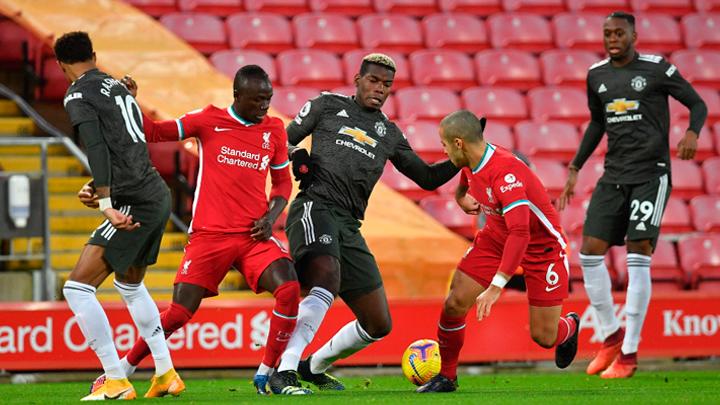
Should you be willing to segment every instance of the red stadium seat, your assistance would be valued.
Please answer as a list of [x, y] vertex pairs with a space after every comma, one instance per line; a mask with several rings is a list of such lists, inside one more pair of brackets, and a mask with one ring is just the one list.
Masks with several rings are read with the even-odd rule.
[[[694, 159], [698, 161], [703, 161], [708, 158], [715, 156], [715, 152], [710, 128], [704, 127], [698, 139], [697, 144], [698, 148]], [[669, 143], [671, 156], [677, 156], [678, 144], [681, 139], [685, 136], [688, 126], [688, 120], [682, 120], [671, 123], [669, 138]]]
[[497, 121], [489, 120], [483, 132], [484, 139], [489, 142], [511, 151], [515, 150], [515, 143], [512, 131], [509, 125], [504, 124]]
[[482, 15], [488, 15], [502, 11], [501, 0], [438, 0], [441, 11], [446, 12], [464, 12], [479, 16]]
[[[566, 166], [554, 159], [540, 158], [533, 158], [531, 161], [535, 172], [541, 180], [544, 186], [552, 199], [557, 198], [564, 188], [568, 173]], [[574, 233], [575, 229], [568, 228], [563, 224], [563, 229], [570, 233]], [[579, 222], [580, 230], [582, 229], [582, 221]], [[577, 205], [575, 200], [573, 203]]]
[[275, 66], [274, 59], [267, 53], [255, 50], [224, 50], [213, 53], [209, 58], [214, 67], [231, 79], [233, 79], [238, 69], [245, 65], [254, 64], [263, 68], [273, 83], [277, 82], [277, 74]]
[[675, 158], [671, 158], [672, 178], [672, 195], [687, 200], [699, 195], [703, 194], [703, 182], [702, 173], [698, 165], [692, 161], [682, 160]]
[[277, 57], [276, 60], [280, 78], [280, 83], [285, 86], [306, 86], [318, 88], [325, 90], [345, 84], [344, 83], [343, 73], [340, 61], [334, 54], [327, 51], [308, 49], [303, 50], [298, 49], [281, 52]]
[[484, 24], [481, 20], [474, 16], [469, 14], [457, 13], [453, 14], [448, 13], [444, 14], [435, 14], [424, 17], [421, 23], [424, 32], [425, 44], [427, 48], [440, 48], [448, 50], [451, 49], [466, 52], [475, 52], [489, 47], [489, 42]]
[[[394, 51], [381, 51], [393, 59], [396, 66], [396, 70], [393, 85], [393, 90], [397, 90], [401, 88], [411, 86], [410, 71], [409, 64], [406, 58], [402, 53]], [[360, 66], [363, 58], [367, 55], [374, 52], [379, 52], [376, 50], [357, 49], [342, 54], [346, 83], [353, 84], [355, 75], [359, 73]]]
[[550, 16], [565, 11], [564, 0], [502, 0], [503, 8], [506, 12], [524, 12], [542, 15], [545, 16]]
[[398, 109], [398, 116], [403, 119], [407, 120], [424, 119], [439, 120], [460, 108], [460, 102], [458, 97], [449, 89], [433, 87], [413, 87], [401, 89], [397, 91], [395, 96]]
[[442, 146], [439, 135], [439, 124], [435, 121], [413, 121], [411, 122], [401, 121], [397, 123], [405, 135], [410, 145], [417, 154], [427, 162], [435, 162], [447, 158]]
[[538, 52], [549, 49], [553, 47], [552, 34], [550, 26], [544, 18], [536, 14], [524, 13], [506, 13], [491, 15], [488, 19], [488, 25], [491, 43], [494, 48], [510, 48]]
[[41, 70], [41, 77], [45, 80], [38, 90], [38, 97], [42, 100], [51, 101], [62, 100], [69, 86], [69, 84], [62, 71], [54, 58], [43, 59]]
[[585, 163], [579, 173], [575, 189], [576, 198], [590, 195], [595, 188], [598, 181], [602, 176], [604, 172], [604, 159], [599, 157], [590, 157]]
[[640, 14], [636, 16], [636, 29], [638, 33], [637, 50], [642, 53], [655, 53], [666, 54], [672, 51], [684, 48], [684, 44], [682, 40], [682, 35], [679, 27], [675, 20], [669, 15], [653, 14]]
[[310, 10], [306, 0], [244, 0], [245, 9], [249, 11], [273, 13], [291, 17], [302, 13], [309, 12]]
[[715, 12], [720, 11], [720, 0], [694, 0], [695, 9], [700, 12]]
[[474, 223], [477, 218], [476, 216], [466, 214], [457, 204], [453, 196], [446, 195], [428, 196], [418, 203], [425, 211], [439, 222], [453, 231], [467, 238], [473, 238], [476, 228]]
[[714, 138], [714, 142], [716, 147], [716, 154], [720, 156], [720, 121], [718, 121], [713, 127]]
[[524, 121], [515, 125], [514, 130], [518, 149], [529, 156], [553, 159], [565, 162], [569, 162], [574, 156], [579, 146], [579, 141], [576, 126], [565, 122], [543, 122]]
[[528, 113], [525, 98], [520, 92], [514, 89], [487, 86], [489, 87], [474, 87], [466, 89], [462, 93], [462, 98], [465, 108], [480, 116], [484, 116], [489, 119], [489, 123], [498, 122], [512, 125], [522, 120], [527, 119]]
[[422, 189], [420, 186], [398, 171], [392, 163], [388, 160], [380, 180], [386, 185], [410, 199], [417, 202], [424, 198], [435, 194], [435, 192]]
[[692, 286], [696, 286], [699, 280], [706, 279], [720, 280], [720, 234], [701, 234], [691, 236], [681, 239], [678, 243], [678, 251], [681, 265], [683, 269], [689, 277]]
[[294, 48], [292, 40], [293, 36], [290, 24], [285, 18], [279, 15], [267, 13], [241, 13], [230, 16], [226, 21], [226, 25], [228, 30], [230, 47], [235, 49], [240, 48], [250, 48], [260, 50], [271, 53], [275, 53]]
[[693, 50], [681, 50], [673, 53], [671, 57], [672, 61], [687, 80], [696, 86], [705, 85], [720, 91], [720, 52]]
[[[679, 17], [693, 12], [694, 10], [693, 6], [689, 0], [630, 0], [630, 4], [633, 10], [637, 13], [643, 12], [660, 13]], [[644, 35], [642, 31], [640, 35]]]
[[423, 16], [435, 13], [439, 11], [435, 0], [373, 0], [377, 13], [402, 14], [416, 16]]
[[582, 49], [598, 53], [604, 52], [603, 43], [603, 26], [605, 19], [605, 15], [589, 13], [561, 13], [552, 18], [552, 23], [556, 47], [561, 48]]
[[183, 13], [172, 13], [163, 15], [159, 21], [168, 29], [187, 42], [201, 53], [208, 54], [221, 50], [226, 49], [228, 46], [225, 28], [221, 19], [215, 16], [204, 13], [194, 13], [187, 12]]
[[330, 14], [310, 13], [298, 15], [293, 18], [292, 23], [295, 35], [295, 43], [298, 48], [304, 48], [321, 49], [337, 53], [342, 53], [354, 49], [358, 47], [358, 38], [354, 22], [348, 17]]
[[482, 85], [491, 86], [501, 86], [510, 87], [522, 90], [527, 90], [541, 85], [541, 78], [539, 64], [536, 58], [527, 52], [516, 50], [505, 50], [495, 49], [493, 50], [486, 50], [477, 54], [475, 58], [476, 69], [479, 81]]
[[720, 232], [720, 196], [712, 196], [702, 195], [692, 199], [689, 204], [694, 226], [696, 230], [703, 232]]
[[720, 280], [716, 281], [717, 280], [705, 280], [707, 281], [700, 280], [697, 286], [697, 291], [701, 293], [708, 293], [716, 296], [720, 294]]
[[360, 36], [361, 45], [367, 49], [375, 49], [379, 48], [387, 50], [392, 50], [405, 53], [409, 53], [423, 48], [423, 44], [421, 28], [418, 22], [409, 16], [397, 15], [388, 14], [390, 15], [368, 15], [362, 16], [357, 20]]
[[597, 55], [591, 52], [582, 50], [564, 50], [558, 49], [543, 52], [540, 57], [540, 63], [542, 67], [543, 75], [543, 80], [546, 85], [565, 85], [581, 87], [585, 90], [587, 76], [589, 67], [598, 61]]
[[586, 93], [578, 89], [558, 86], [554, 87], [535, 88], [528, 92], [528, 101], [532, 118], [537, 121], [559, 120], [579, 125], [588, 119], [587, 100]]
[[154, 17], [158, 17], [167, 14], [172, 13], [177, 11], [176, 4], [176, 0], [124, 0], [128, 3], [148, 14]]
[[351, 17], [373, 13], [374, 9], [372, 0], [309, 0], [309, 4], [312, 11], [317, 12], [333, 13], [346, 15]]
[[243, 11], [242, 0], [178, 0], [178, 8], [182, 11], [204, 12], [219, 16], [228, 16], [234, 13]]
[[627, 0], [568, 0], [567, 3], [568, 10], [575, 12], [591, 12], [600, 13], [604, 15], [607, 15], [617, 10], [623, 10], [628, 8], [627, 4]]
[[307, 101], [320, 95], [320, 91], [314, 88], [302, 87], [275, 87], [273, 93], [271, 105], [274, 109], [288, 117], [295, 117], [302, 107]]
[[456, 91], [460, 91], [475, 84], [475, 77], [472, 60], [462, 52], [450, 50], [420, 50], [412, 53], [409, 57], [413, 81], [416, 86], [439, 86], [448, 88]]
[[[704, 101], [708, 109], [708, 121], [711, 123], [720, 120], [720, 94], [715, 90], [711, 88], [702, 86], [694, 86], [696, 91]], [[689, 118], [689, 110], [674, 98], [670, 97], [670, 111], [672, 119], [681, 119], [687, 121]], [[681, 70], [680, 74], [684, 74]]]
[[684, 233], [693, 231], [693, 227], [690, 218], [690, 211], [685, 201], [677, 197], [671, 196], [666, 203], [661, 223], [661, 229], [663, 234], [668, 233]]
[[684, 16], [681, 21], [681, 26], [684, 33], [685, 45], [689, 48], [699, 48], [716, 50], [720, 50], [720, 13], [715, 13], [711, 14], [692, 14]]
[[[655, 250], [653, 253], [651, 264], [651, 275], [653, 283], [657, 282], [673, 282], [677, 287], [681, 287], [687, 282], [685, 274], [679, 264], [674, 244], [670, 240], [658, 239]], [[627, 282], [627, 248], [623, 246], [612, 248], [613, 263], [615, 270], [622, 270], [623, 278], [619, 280], [624, 286]]]
[[32, 56], [30, 45], [32, 37], [25, 29], [11, 20], [2, 20], [0, 23], [0, 47], [3, 51], [0, 55], [0, 63], [19, 64], [23, 61], [23, 43], [28, 43], [28, 56]]
[[720, 173], [720, 157], [714, 157], [709, 159], [708, 159], [703, 163], [702, 168], [705, 181], [705, 191], [711, 195], [720, 196], [720, 176], [717, 174]]
[[[382, 107], [382, 111], [388, 118], [393, 119], [397, 118], [397, 109], [396, 109], [394, 97], [391, 94], [386, 100]], [[331, 89], [330, 92], [335, 93], [342, 94], [348, 96], [354, 96], [356, 93], [356, 87], [353, 85], [345, 85], [347, 86], [342, 86]]]

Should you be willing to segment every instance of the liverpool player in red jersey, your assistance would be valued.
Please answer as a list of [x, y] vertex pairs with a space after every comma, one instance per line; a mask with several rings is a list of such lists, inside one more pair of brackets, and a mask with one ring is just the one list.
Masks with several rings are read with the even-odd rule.
[[560, 368], [566, 368], [576, 356], [579, 318], [574, 312], [561, 317], [562, 303], [568, 294], [569, 267], [565, 251], [566, 241], [559, 226], [559, 218], [539, 178], [520, 160], [510, 152], [485, 141], [483, 137], [485, 118], [479, 119], [470, 111], [462, 110], [446, 116], [441, 123], [440, 135], [443, 146], [451, 161], [458, 167], [462, 167], [461, 181], [456, 193], [457, 203], [469, 214], [486, 213], [487, 221], [483, 229], [478, 232], [471, 247], [461, 260], [453, 277], [449, 294], [445, 301], [438, 326], [438, 333], [442, 362], [441, 373], [419, 388], [417, 392], [448, 392], [457, 390], [457, 366], [460, 350], [464, 341], [465, 318], [473, 303], [477, 302], [477, 318], [481, 321], [490, 315], [492, 306], [500, 296], [503, 288], [518, 266], [523, 266], [529, 303], [530, 335], [535, 342], [545, 348], [555, 347], [555, 363]]
[[[241, 271], [253, 292], [270, 291], [276, 300], [270, 323], [270, 329], [264, 357], [254, 381], [258, 393], [267, 395], [266, 384], [295, 326], [299, 300], [299, 283], [288, 253], [272, 235], [272, 226], [287, 204], [291, 190], [286, 132], [280, 119], [266, 116], [272, 95], [271, 83], [263, 69], [255, 65], [247, 65], [238, 71], [234, 80], [234, 103], [225, 109], [210, 105], [174, 120], [155, 122], [148, 117], [143, 117], [147, 142], [177, 141], [191, 137], [197, 138], [200, 155], [200, 165], [189, 238], [175, 281], [172, 305], [161, 314], [162, 326], [167, 337], [187, 323], [198, 308], [203, 298], [217, 295], [219, 284], [232, 266]], [[122, 362], [129, 376], [141, 360], [150, 353], [144, 341], [138, 340]], [[283, 394], [302, 394], [308, 391], [301, 387], [288, 387]], [[265, 189], [268, 171], [273, 179], [269, 202]], [[124, 81], [129, 89], [136, 90], [136, 84], [127, 77]]]

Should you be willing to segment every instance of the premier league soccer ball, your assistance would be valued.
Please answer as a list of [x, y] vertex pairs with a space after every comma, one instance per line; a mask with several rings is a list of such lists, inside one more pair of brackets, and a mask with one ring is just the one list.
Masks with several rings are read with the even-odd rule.
[[428, 339], [422, 339], [414, 342], [408, 346], [403, 355], [401, 364], [404, 375], [412, 383], [419, 386], [424, 384], [439, 373], [441, 368], [441, 360], [439, 346], [436, 341]]

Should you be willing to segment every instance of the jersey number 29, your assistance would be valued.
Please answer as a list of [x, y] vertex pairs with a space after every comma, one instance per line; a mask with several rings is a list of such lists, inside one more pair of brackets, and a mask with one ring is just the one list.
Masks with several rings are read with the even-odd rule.
[[[123, 101], [123, 97], [118, 95], [115, 98], [116, 103], [120, 108], [127, 131], [136, 144], [139, 140], [146, 144], [146, 140], [144, 132], [142, 128], [142, 115], [141, 110], [134, 98], [130, 95], [126, 95]], [[140, 125], [136, 122], [134, 113], [137, 112], [137, 116], [140, 117]]]

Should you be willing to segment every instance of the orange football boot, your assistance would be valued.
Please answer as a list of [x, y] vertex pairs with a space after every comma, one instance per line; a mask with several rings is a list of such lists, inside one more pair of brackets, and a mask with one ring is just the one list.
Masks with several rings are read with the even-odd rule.
[[620, 333], [620, 336], [616, 337], [617, 341], [613, 344], [604, 343], [603, 346], [587, 367], [586, 372], [589, 375], [595, 375], [605, 370], [610, 366], [620, 353], [625, 331], [623, 327], [613, 334]]

